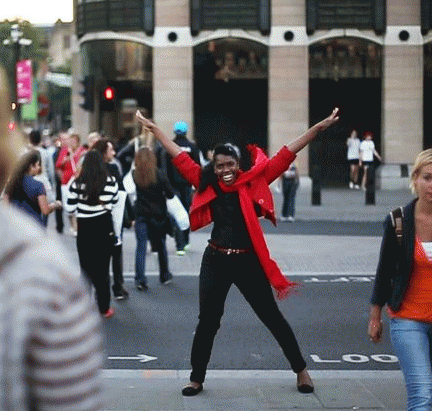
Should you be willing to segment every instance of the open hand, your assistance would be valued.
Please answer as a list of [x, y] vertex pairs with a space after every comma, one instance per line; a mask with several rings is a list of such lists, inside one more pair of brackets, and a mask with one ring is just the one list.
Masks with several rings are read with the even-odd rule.
[[322, 130], [324, 130], [336, 123], [339, 119], [339, 115], [338, 117], [339, 112], [339, 108], [335, 108], [332, 112], [330, 116], [320, 122]]
[[145, 128], [148, 130], [153, 131], [156, 126], [153, 122], [148, 119], [138, 110], [136, 112], [136, 117], [137, 119], [143, 126]]

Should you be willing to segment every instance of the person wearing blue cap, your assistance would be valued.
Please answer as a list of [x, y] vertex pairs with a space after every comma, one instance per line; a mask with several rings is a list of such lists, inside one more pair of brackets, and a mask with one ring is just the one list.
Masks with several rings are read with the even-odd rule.
[[[192, 200], [192, 188], [188, 181], [186, 181], [172, 164], [170, 156], [167, 153], [167, 159], [166, 163], [167, 167], [167, 174], [170, 184], [188, 213]], [[175, 136], [173, 141], [184, 151], [188, 152], [192, 159], [199, 164], [200, 162], [200, 152], [197, 146], [187, 138], [188, 124], [184, 121], [179, 121], [174, 124], [173, 132]], [[176, 244], [176, 255], [185, 255], [187, 249], [189, 245], [189, 229], [183, 231], [174, 223], [174, 236]]]

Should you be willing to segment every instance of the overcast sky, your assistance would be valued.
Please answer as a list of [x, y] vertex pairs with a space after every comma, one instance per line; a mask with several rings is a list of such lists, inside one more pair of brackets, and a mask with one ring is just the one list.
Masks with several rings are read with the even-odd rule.
[[16, 17], [20, 17], [34, 24], [54, 24], [59, 18], [63, 21], [72, 21], [73, 15], [73, 0], [1, 0], [0, 13], [0, 21], [7, 19], [12, 19]]

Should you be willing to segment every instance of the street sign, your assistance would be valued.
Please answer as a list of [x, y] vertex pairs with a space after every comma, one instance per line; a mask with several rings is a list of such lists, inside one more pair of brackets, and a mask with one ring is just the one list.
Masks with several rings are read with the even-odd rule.
[[27, 104], [31, 102], [32, 98], [32, 61], [29, 59], [17, 61], [16, 68], [16, 76], [17, 98], [17, 102], [20, 104]]

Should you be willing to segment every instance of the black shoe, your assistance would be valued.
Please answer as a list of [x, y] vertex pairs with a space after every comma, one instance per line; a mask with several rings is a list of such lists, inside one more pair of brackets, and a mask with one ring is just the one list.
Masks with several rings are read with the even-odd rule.
[[198, 385], [199, 386], [195, 387], [190, 384], [189, 384], [182, 389], [182, 395], [185, 396], [194, 396], [200, 393], [203, 389], [203, 385], [199, 383], [193, 383]]
[[301, 393], [307, 394], [315, 392], [314, 391], [314, 387], [312, 381], [309, 376], [309, 378], [310, 384], [306, 383], [300, 384], [299, 381], [299, 377], [297, 374], [297, 390]]
[[169, 272], [163, 280], [161, 280], [161, 284], [164, 285], [169, 285], [167, 284], [171, 283], [172, 279], [173, 279], [173, 275], [170, 273]]
[[141, 282], [137, 282], [136, 284], [136, 288], [140, 291], [144, 291], [148, 290], [148, 286], [145, 283]]
[[114, 296], [115, 300], [119, 301], [128, 298], [129, 294], [126, 290], [122, 288], [120, 291], [114, 292]]
[[314, 386], [309, 385], [307, 384], [303, 384], [301, 385], [297, 384], [297, 388], [300, 393], [304, 393], [306, 394], [313, 393], [314, 391]]

